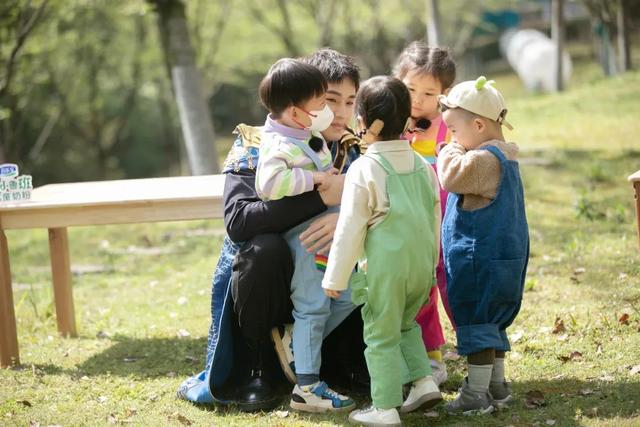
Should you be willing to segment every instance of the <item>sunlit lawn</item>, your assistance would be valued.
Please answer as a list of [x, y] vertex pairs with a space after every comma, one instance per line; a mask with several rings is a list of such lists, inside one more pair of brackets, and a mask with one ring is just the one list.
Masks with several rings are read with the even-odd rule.
[[[636, 143], [640, 130], [640, 72], [609, 80], [598, 78], [593, 70], [585, 67], [580, 82], [561, 95], [525, 96], [511, 75], [495, 78], [510, 98], [510, 120], [517, 128], [509, 136], [522, 145], [521, 167], [525, 183], [532, 250], [523, 309], [512, 328], [513, 350], [508, 359], [507, 375], [513, 382], [517, 401], [511, 409], [489, 416], [471, 419], [444, 415], [441, 407], [434, 412], [405, 416], [406, 425], [640, 425], [640, 271], [632, 192], [626, 176], [640, 168], [640, 149]], [[209, 318], [210, 279], [223, 237], [221, 221], [74, 228], [69, 230], [76, 314], [80, 336], [75, 339], [58, 338], [53, 311], [47, 235], [43, 230], [8, 232], [22, 366], [0, 371], [0, 425], [90, 425], [120, 423], [139, 425], [330, 425], [346, 423], [346, 416], [315, 416], [287, 412], [285, 396], [279, 412], [246, 415], [231, 409], [197, 407], [174, 398], [181, 380], [202, 369]], [[443, 388], [451, 400], [463, 375], [463, 360], [448, 360], [450, 378]], [[447, 326], [448, 337], [453, 340], [452, 330]]]

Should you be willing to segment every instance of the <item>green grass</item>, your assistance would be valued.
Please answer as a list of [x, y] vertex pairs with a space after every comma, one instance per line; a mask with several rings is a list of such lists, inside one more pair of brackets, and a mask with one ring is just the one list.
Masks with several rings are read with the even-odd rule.
[[[509, 334], [516, 335], [506, 371], [513, 384], [517, 400], [512, 409], [476, 419], [446, 416], [439, 408], [432, 418], [420, 413], [405, 417], [406, 425], [503, 425], [622, 426], [640, 425], [640, 380], [638, 352], [640, 345], [640, 271], [632, 192], [626, 176], [640, 167], [640, 152], [635, 139], [640, 133], [640, 72], [604, 81], [585, 71], [582, 80], [562, 95], [527, 96], [517, 91], [513, 77], [496, 78], [506, 91], [514, 87], [510, 107], [511, 121], [518, 129], [509, 135], [523, 147], [522, 162], [532, 243], [532, 252], [523, 307]], [[68, 340], [57, 336], [52, 298], [46, 230], [7, 232], [10, 244], [22, 366], [0, 370], [0, 425], [99, 425], [121, 423], [140, 425], [341, 425], [347, 417], [306, 415], [289, 412], [240, 414], [233, 408], [200, 408], [174, 398], [176, 389], [184, 378], [202, 369], [209, 319], [210, 280], [223, 236], [221, 221], [74, 228], [69, 231], [73, 268], [85, 272], [73, 277], [76, 314], [80, 337]], [[447, 400], [452, 398], [464, 373], [462, 360], [447, 361], [450, 379], [444, 386]], [[544, 397], [544, 406], [526, 408], [527, 394], [538, 390]], [[557, 317], [563, 322], [564, 330], [553, 334]], [[452, 330], [447, 326], [447, 336], [453, 341]], [[618, 321], [626, 313], [628, 322]]]

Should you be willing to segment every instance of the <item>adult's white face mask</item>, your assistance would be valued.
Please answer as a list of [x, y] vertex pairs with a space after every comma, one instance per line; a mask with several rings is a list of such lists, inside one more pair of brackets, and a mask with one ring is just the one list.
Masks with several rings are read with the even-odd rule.
[[305, 111], [309, 116], [311, 120], [311, 124], [307, 128], [312, 131], [322, 132], [330, 126], [334, 119], [334, 115], [331, 109], [326, 104], [322, 110], [314, 110], [307, 112]]

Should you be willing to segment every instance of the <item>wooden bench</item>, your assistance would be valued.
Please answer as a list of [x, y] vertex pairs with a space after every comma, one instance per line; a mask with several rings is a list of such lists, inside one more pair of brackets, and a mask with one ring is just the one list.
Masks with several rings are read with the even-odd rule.
[[223, 214], [222, 202], [224, 175], [178, 177], [58, 184], [47, 185], [34, 189], [31, 201], [0, 205], [0, 367], [19, 363], [19, 350], [13, 301], [8, 243], [4, 230], [38, 228], [47, 228], [49, 232], [49, 243], [56, 317], [59, 332], [65, 336], [77, 336], [72, 291], [67, 227], [76, 226], [137, 223], [221, 218]]
[[638, 232], [639, 244], [640, 248], [640, 171], [638, 171], [628, 177], [628, 180], [633, 184], [635, 195], [634, 193], [636, 208], [636, 220]]

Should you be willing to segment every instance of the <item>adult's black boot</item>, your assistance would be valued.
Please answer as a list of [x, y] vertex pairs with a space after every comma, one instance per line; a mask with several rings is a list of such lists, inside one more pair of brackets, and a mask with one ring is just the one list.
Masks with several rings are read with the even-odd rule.
[[271, 410], [277, 406], [279, 402], [279, 398], [266, 375], [264, 371], [264, 354], [265, 350], [263, 345], [249, 345], [252, 356], [251, 368], [249, 376], [244, 385], [239, 387], [237, 400], [238, 406], [241, 411], [250, 412]]

